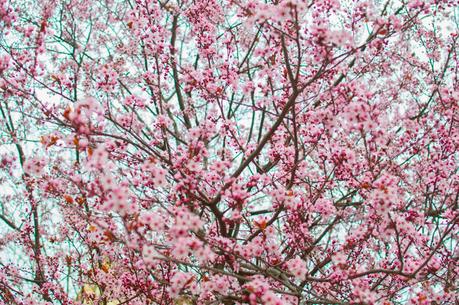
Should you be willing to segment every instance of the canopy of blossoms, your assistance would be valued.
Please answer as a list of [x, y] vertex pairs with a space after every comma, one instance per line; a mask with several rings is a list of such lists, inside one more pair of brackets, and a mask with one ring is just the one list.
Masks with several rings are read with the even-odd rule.
[[459, 63], [458, 58], [459, 2], [455, 0], [7, 0], [0, 0], [0, 305], [128, 305], [347, 304], [457, 304], [459, 300], [459, 207]]

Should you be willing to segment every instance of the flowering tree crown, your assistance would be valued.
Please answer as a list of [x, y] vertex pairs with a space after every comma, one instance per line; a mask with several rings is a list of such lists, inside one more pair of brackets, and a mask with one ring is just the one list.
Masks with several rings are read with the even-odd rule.
[[153, 304], [452, 304], [458, 303], [459, 146], [458, 19], [457, 1], [437, 0], [267, 0], [0, 0], [0, 304], [146, 305]]

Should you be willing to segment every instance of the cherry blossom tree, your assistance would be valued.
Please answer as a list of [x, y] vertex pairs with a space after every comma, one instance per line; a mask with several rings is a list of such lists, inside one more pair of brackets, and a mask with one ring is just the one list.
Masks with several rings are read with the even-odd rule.
[[92, 305], [203, 304], [457, 304], [459, 300], [459, 207], [459, 101], [458, 62], [459, 2], [451, 0], [0, 0], [0, 304], [88, 304]]

